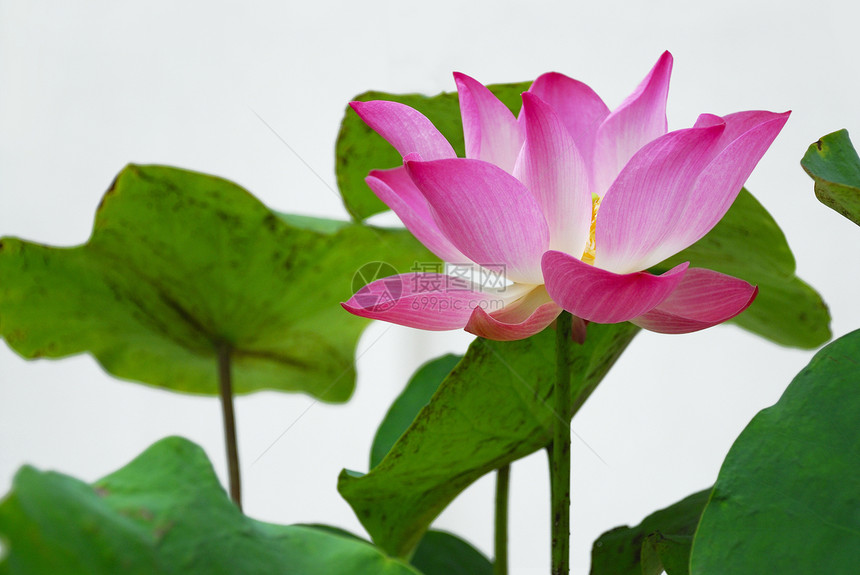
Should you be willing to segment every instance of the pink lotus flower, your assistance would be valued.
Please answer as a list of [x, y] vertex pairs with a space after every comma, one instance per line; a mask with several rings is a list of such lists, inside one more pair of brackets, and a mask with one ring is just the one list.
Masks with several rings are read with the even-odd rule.
[[644, 271], [698, 241], [721, 219], [790, 114], [748, 110], [723, 117], [703, 113], [693, 127], [667, 133], [666, 102], [673, 57], [666, 51], [635, 91], [612, 112], [587, 85], [557, 73], [542, 74], [522, 96], [523, 106], [518, 119], [483, 85], [464, 74], [456, 74], [466, 147], [466, 158], [457, 158], [450, 144], [425, 116], [408, 106], [388, 101], [351, 102], [358, 115], [402, 154], [405, 165], [393, 169], [372, 171], [365, 181], [420, 241], [445, 262], [475, 264], [488, 273], [502, 267], [510, 284], [502, 287], [465, 286], [446, 275], [418, 272], [377, 280], [364, 287], [342, 306], [356, 315], [428, 330], [465, 329], [479, 336], [499, 340], [522, 339], [543, 330], [564, 309], [584, 320], [601, 323], [631, 322], [651, 331], [683, 334], [719, 324], [747, 309], [757, 294], [757, 288], [738, 278], [681, 264], [658, 276]]

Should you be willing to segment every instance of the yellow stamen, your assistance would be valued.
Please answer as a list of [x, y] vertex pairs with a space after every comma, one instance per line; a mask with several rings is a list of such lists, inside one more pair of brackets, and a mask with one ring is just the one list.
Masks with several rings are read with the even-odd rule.
[[598, 194], [594, 193], [592, 196], [592, 215], [589, 236], [585, 249], [581, 258], [582, 261], [590, 265], [594, 264], [596, 246], [595, 237], [596, 220], [601, 200]]

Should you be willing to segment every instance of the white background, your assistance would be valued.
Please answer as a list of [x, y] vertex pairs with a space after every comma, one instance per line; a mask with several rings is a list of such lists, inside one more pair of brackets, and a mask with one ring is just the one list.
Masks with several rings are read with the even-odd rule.
[[[168, 164], [213, 173], [236, 181], [278, 210], [329, 217], [346, 217], [334, 187], [334, 143], [343, 110], [350, 97], [367, 89], [432, 93], [454, 89], [451, 71], [463, 71], [486, 83], [527, 80], [552, 69], [587, 82], [614, 108], [636, 85], [665, 48], [674, 52], [675, 66], [669, 102], [670, 129], [690, 126], [700, 111], [721, 114], [747, 109], [794, 110], [791, 119], [747, 184], [784, 229], [797, 258], [799, 274], [821, 292], [829, 304], [837, 337], [859, 326], [860, 229], [819, 204], [798, 162], [810, 143], [843, 126], [860, 136], [860, 52], [856, 38], [857, 4], [846, 2], [710, 2], [490, 3], [369, 1], [332, 3], [114, 2], [34, 2], [0, 1], [0, 233], [56, 245], [75, 245], [87, 240], [95, 207], [114, 176], [127, 162]], [[586, 573], [591, 542], [608, 527], [637, 523], [647, 514], [712, 483], [733, 440], [757, 411], [773, 403], [813, 352], [784, 349], [727, 325], [687, 336], [640, 335], [574, 421], [574, 430], [602, 459], [575, 438], [573, 457], [573, 572]], [[465, 333], [426, 333], [375, 323], [361, 339], [358, 389], [350, 404], [322, 406], [303, 395], [259, 393], [237, 400], [247, 513], [257, 518], [285, 523], [324, 522], [361, 532], [361, 527], [334, 487], [341, 467], [365, 471], [373, 432], [390, 403], [417, 365], [446, 351], [463, 351], [471, 338]], [[225, 478], [218, 400], [185, 396], [111, 379], [89, 356], [27, 363], [0, 343], [0, 493], [8, 491], [14, 471], [24, 462], [93, 480], [121, 466], [157, 439], [178, 433], [202, 445]], [[545, 457], [542, 452], [513, 465], [510, 558], [514, 575], [549, 572], [548, 488]], [[492, 481], [487, 477], [465, 492], [434, 525], [457, 532], [491, 555]], [[260, 114], [325, 181], [325, 186], [254, 114]]]

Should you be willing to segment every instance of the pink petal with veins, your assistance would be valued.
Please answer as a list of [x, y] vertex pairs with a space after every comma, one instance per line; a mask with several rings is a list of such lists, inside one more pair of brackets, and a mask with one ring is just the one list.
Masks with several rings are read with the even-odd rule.
[[598, 129], [595, 143], [594, 166], [594, 191], [602, 195], [610, 186], [616, 177], [634, 154], [646, 144], [667, 132], [666, 105], [673, 61], [670, 52], [664, 52], [652, 69], [630, 96], [604, 120]]
[[478, 160], [464, 159], [431, 161], [407, 161], [406, 166], [413, 181], [426, 198], [440, 230], [470, 260], [482, 266], [505, 266], [508, 280], [530, 284], [543, 284], [539, 259], [549, 245], [549, 231], [545, 217], [533, 196], [518, 180], [495, 165]]
[[354, 101], [349, 104], [363, 121], [393, 146], [404, 157], [411, 153], [418, 153], [425, 159], [430, 160], [456, 157], [456, 154], [448, 141], [424, 115], [410, 107], [396, 102], [378, 100], [365, 102]]
[[688, 264], [684, 263], [659, 276], [643, 272], [620, 275], [589, 265], [574, 257], [558, 251], [547, 251], [542, 260], [547, 291], [554, 301], [566, 310], [583, 319], [598, 323], [616, 323], [630, 320], [649, 311], [664, 301], [681, 282]]
[[526, 129], [526, 140], [514, 170], [514, 176], [531, 191], [546, 217], [550, 234], [550, 248], [573, 253], [582, 253], [588, 240], [592, 211], [592, 200], [587, 178], [587, 168], [569, 132], [554, 111], [534, 94], [524, 92], [522, 120]]
[[552, 323], [563, 309], [551, 300], [543, 286], [538, 286], [522, 298], [512, 303], [505, 305], [501, 310], [488, 312], [483, 307], [477, 307], [473, 312], [466, 326], [465, 330], [477, 336], [500, 341], [512, 341], [526, 338], [539, 332]]
[[365, 180], [369, 186], [379, 198], [398, 215], [406, 228], [424, 245], [445, 262], [468, 263], [469, 261], [447, 238], [438, 228], [425, 198], [413, 183], [404, 166], [388, 170], [373, 170]]
[[678, 287], [660, 304], [648, 312], [630, 321], [650, 331], [672, 334], [688, 333], [704, 329], [724, 322], [736, 316], [748, 308], [753, 302], [758, 292], [758, 288], [742, 280], [707, 269], [694, 268], [688, 269]]
[[567, 129], [576, 144], [581, 155], [587, 166], [592, 166], [594, 149], [597, 130], [601, 123], [609, 114], [609, 109], [595, 92], [585, 84], [561, 74], [553, 72], [540, 75], [529, 88], [529, 93], [534, 94], [553, 109]]
[[595, 235], [596, 241], [596, 253], [594, 265], [621, 274], [642, 270], [659, 262], [680, 250], [669, 244], [690, 199], [690, 194], [697, 178], [711, 159], [723, 128], [722, 124], [676, 131], [661, 137], [642, 148], [621, 172], [602, 200], [597, 216]]
[[478, 159], [492, 163], [511, 173], [523, 142], [523, 135], [516, 119], [509, 109], [481, 83], [464, 74], [453, 73], [457, 85], [465, 140], [467, 158]]
[[789, 114], [752, 111], [734, 114], [721, 118], [710, 115], [701, 116], [693, 129], [673, 132], [648, 145], [633, 158], [610, 189], [600, 208], [596, 233], [597, 253], [595, 265], [620, 272], [648, 268], [692, 245], [712, 229], [727, 212], [747, 178], [786, 122]]
[[785, 124], [789, 116], [788, 112], [780, 114], [760, 111], [751, 111], [728, 115], [724, 119], [726, 127], [718, 143], [719, 152], [702, 171], [686, 198], [686, 206], [657, 257], [668, 257], [695, 243], [719, 222], [731, 206], [747, 179]]
[[444, 274], [424, 273], [411, 273], [387, 277], [372, 282], [363, 287], [346, 302], [341, 304], [349, 313], [366, 318], [382, 320], [400, 325], [434, 331], [458, 329], [465, 327], [474, 309], [493, 299], [493, 294], [460, 289], [452, 290], [446, 289], [452, 279]]

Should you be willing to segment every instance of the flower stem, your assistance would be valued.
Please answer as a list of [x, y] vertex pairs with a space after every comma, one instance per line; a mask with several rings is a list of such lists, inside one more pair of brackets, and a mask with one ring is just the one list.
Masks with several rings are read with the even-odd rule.
[[508, 555], [507, 551], [508, 533], [508, 504], [509, 498], [510, 464], [507, 464], [497, 470], [496, 485], [495, 513], [494, 554], [493, 575], [508, 575]]
[[231, 374], [231, 349], [227, 344], [221, 344], [218, 349], [218, 359], [219, 393], [221, 402], [226, 446], [229, 477], [229, 488], [231, 498], [240, 510], [242, 509], [241, 500], [241, 484], [234, 410]]
[[569, 575], [570, 536], [570, 493], [571, 445], [570, 431], [571, 403], [571, 373], [569, 359], [572, 342], [572, 316], [564, 310], [557, 319], [556, 354], [556, 382], [554, 390], [554, 409], [551, 463], [552, 571], [552, 575]]

